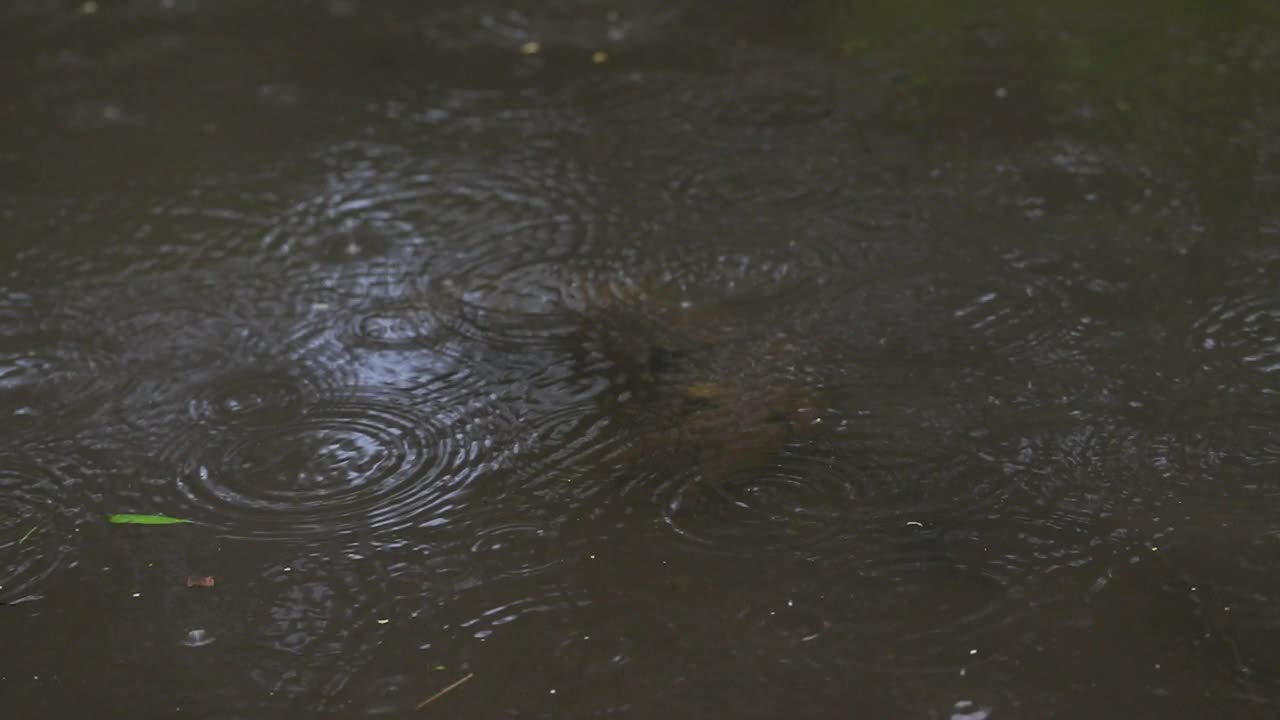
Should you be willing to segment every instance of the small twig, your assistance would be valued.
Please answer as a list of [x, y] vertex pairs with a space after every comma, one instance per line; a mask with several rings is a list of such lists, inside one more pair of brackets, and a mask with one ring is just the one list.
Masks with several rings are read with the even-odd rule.
[[20, 545], [24, 543], [37, 528], [39, 526], [32, 526], [22, 537], [17, 544]]
[[452, 683], [428, 698], [419, 703], [414, 710], [420, 710], [429, 704], [455, 689], [471, 679], [475, 673], [468, 673], [468, 674]]

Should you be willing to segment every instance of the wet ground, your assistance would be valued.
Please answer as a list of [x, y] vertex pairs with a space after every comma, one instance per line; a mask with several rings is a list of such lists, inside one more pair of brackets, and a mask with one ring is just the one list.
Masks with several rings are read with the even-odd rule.
[[[950, 2], [555, 0], [246, 2], [24, 0], [0, 12], [0, 464], [0, 695], [5, 717], [946, 718], [1275, 718], [1280, 709], [1280, 16], [1269, 2]], [[154, 513], [194, 521], [176, 526], [110, 525], [111, 513]]]

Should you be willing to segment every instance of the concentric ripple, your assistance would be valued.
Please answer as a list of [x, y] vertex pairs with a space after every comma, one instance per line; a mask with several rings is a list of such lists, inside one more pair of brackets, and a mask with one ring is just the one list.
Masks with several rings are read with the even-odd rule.
[[477, 532], [478, 537], [469, 548], [472, 553], [486, 559], [493, 558], [490, 562], [501, 577], [537, 575], [564, 562], [557, 549], [557, 538], [554, 528], [539, 524], [520, 522], [512, 522], [482, 528]]
[[674, 24], [686, 12], [651, 0], [628, 0], [605, 7], [581, 7], [556, 3], [551, 4], [523, 1], [499, 3], [479, 2], [438, 11], [427, 26], [433, 43], [474, 45], [497, 44], [515, 49], [531, 38], [541, 38], [584, 48], [594, 48], [607, 41], [612, 45], [645, 39]]
[[682, 391], [688, 397], [646, 399], [630, 410], [624, 402], [622, 421], [635, 427], [626, 432], [626, 446], [613, 453], [616, 470], [628, 493], [650, 497], [662, 522], [682, 545], [735, 554], [766, 554], [810, 545], [833, 533], [839, 524], [849, 498], [842, 475], [834, 470], [829, 457], [806, 442], [822, 421], [808, 394], [798, 388], [762, 392], [757, 388], [727, 388], [711, 383], [692, 383]]
[[[309, 398], [330, 396], [336, 391], [331, 374], [302, 363], [292, 364], [278, 363], [256, 366], [252, 365], [255, 356], [245, 353], [243, 357], [230, 357], [221, 365], [215, 363], [194, 365], [182, 372], [174, 369], [141, 375], [134, 379], [133, 387], [114, 407], [122, 427], [127, 429], [134, 443], [149, 437], [166, 443], [178, 427], [239, 429], [282, 424], [300, 416]], [[233, 356], [242, 354], [232, 351]]]
[[362, 141], [339, 144], [323, 144], [316, 147], [306, 161], [314, 171], [310, 176], [317, 178], [305, 187], [298, 187], [286, 207], [282, 207], [261, 241], [262, 249], [271, 256], [292, 258], [336, 267], [387, 254], [415, 238], [413, 218], [401, 212], [423, 194], [422, 181], [430, 177], [431, 168], [413, 166], [413, 155], [399, 145]]
[[[598, 181], [571, 156], [520, 143], [491, 153], [473, 150], [461, 158], [448, 146], [425, 153], [420, 148], [359, 142], [319, 148], [314, 159], [324, 180], [311, 187], [297, 188], [293, 204], [284, 208], [262, 242], [266, 254], [285, 259], [294, 272], [308, 272], [323, 277], [337, 275], [366, 294], [371, 288], [389, 290], [411, 280], [418, 267], [442, 277], [465, 277], [517, 261], [568, 255], [593, 243], [602, 232], [598, 225], [615, 219], [596, 199]], [[430, 265], [422, 268], [424, 258], [430, 258]]]
[[1061, 353], [1070, 351], [1072, 338], [1083, 331], [1078, 318], [1072, 317], [1071, 303], [1067, 296], [1047, 278], [1009, 274], [989, 278], [988, 284], [969, 287], [955, 286], [943, 290], [953, 298], [949, 304], [951, 318], [968, 333], [971, 344], [980, 348], [992, 348], [1006, 357], [1052, 362]]
[[[944, 270], [926, 269], [905, 278], [888, 280], [888, 287], [877, 288], [877, 293], [888, 293], [883, 301], [886, 306], [899, 306], [906, 317], [899, 318], [904, 327], [915, 328], [904, 342], [947, 356], [976, 352], [1007, 360], [1044, 366], [1077, 361], [1083, 343], [1091, 331], [1091, 319], [1077, 310], [1064, 280], [1056, 277], [1052, 265], [1015, 254], [978, 267], [955, 267]], [[927, 347], [920, 336], [927, 335]]]
[[482, 419], [463, 417], [457, 408], [416, 409], [399, 395], [369, 392], [306, 405], [298, 417], [274, 424], [220, 431], [197, 427], [168, 448], [167, 457], [179, 467], [178, 488], [190, 517], [236, 537], [310, 537], [366, 531], [377, 532], [418, 524], [439, 524], [455, 496], [492, 459], [494, 440]]
[[[929, 503], [913, 516], [900, 514], [894, 524], [872, 515], [858, 521], [867, 537], [860, 557], [820, 558], [827, 570], [842, 568], [837, 576], [814, 587], [809, 599], [824, 608], [832, 634], [877, 647], [864, 661], [899, 674], [946, 672], [1022, 651], [1008, 640], [1037, 636], [1029, 624], [1056, 620], [1052, 610], [1066, 588], [1085, 589], [1161, 541], [1168, 529], [1163, 507], [1145, 495], [1147, 478], [1134, 477], [1136, 461], [1116, 462], [1134, 452], [1132, 434], [1087, 427], [1074, 431], [1021, 438], [1004, 448], [985, 440], [986, 482], [999, 491], [977, 504], [966, 498], [954, 507]], [[963, 485], [951, 484], [950, 498], [964, 498]], [[1127, 482], [1113, 480], [1118, 469]], [[981, 479], [974, 472], [965, 474], [971, 480]]]
[[823, 458], [805, 457], [792, 453], [781, 453], [756, 468], [741, 468], [716, 478], [686, 477], [654, 487], [657, 501], [662, 504], [661, 519], [682, 544], [735, 555], [773, 554], [810, 547], [837, 534], [850, 514], [851, 500], [839, 475]]
[[176, 296], [184, 279], [175, 276], [171, 286], [134, 297], [105, 293], [99, 302], [112, 304], [119, 308], [105, 317], [125, 355], [122, 360], [132, 366], [152, 372], [216, 366], [246, 351], [257, 336], [249, 330], [244, 317], [235, 313], [236, 297], [227, 294], [211, 293], [206, 295], [193, 288], [186, 288], [186, 297]]
[[78, 526], [87, 519], [82, 492], [83, 470], [69, 460], [37, 455], [0, 453], [0, 602], [16, 602], [38, 594], [43, 582], [75, 561], [72, 555], [78, 543]]
[[789, 306], [783, 300], [794, 294], [820, 286], [829, 279], [832, 259], [803, 247], [779, 246], [775, 238], [765, 236], [758, 239], [760, 246], [742, 250], [746, 239], [736, 235], [732, 246], [719, 246], [713, 239], [722, 236], [722, 230], [714, 226], [699, 228], [710, 236], [669, 255], [630, 259], [628, 265], [639, 267], [650, 302], [664, 304], [669, 308], [706, 309], [729, 315], [742, 311], [758, 323], [759, 314], [787, 310]]
[[332, 336], [347, 354], [346, 364], [358, 375], [357, 384], [403, 390], [426, 396], [429, 402], [438, 402], [442, 396], [461, 398], [489, 395], [491, 389], [481, 380], [475, 360], [486, 348], [467, 341], [469, 328], [457, 300], [442, 292], [411, 292], [397, 297], [374, 299], [346, 311], [340, 325]]
[[361, 347], [373, 350], [424, 350], [438, 348], [446, 342], [451, 334], [451, 322], [447, 308], [455, 307], [457, 303], [446, 303], [447, 298], [441, 296], [420, 300], [393, 300], [379, 302], [353, 318], [348, 332], [354, 343]]
[[553, 346], [582, 329], [587, 317], [598, 310], [617, 309], [640, 294], [625, 278], [588, 268], [578, 268], [556, 263], [536, 263], [504, 269], [479, 270], [463, 284], [455, 284], [449, 289], [459, 301], [457, 305], [462, 323], [457, 327], [471, 338], [499, 348]]
[[1190, 341], [1194, 349], [1213, 357], [1225, 358], [1259, 374], [1258, 378], [1280, 379], [1280, 296], [1273, 294], [1248, 294], [1217, 298], [1195, 323]]
[[976, 456], [965, 425], [973, 419], [949, 407], [948, 395], [920, 384], [904, 389], [898, 404], [866, 405], [851, 416], [827, 404], [845, 401], [812, 382], [747, 373], [741, 377], [724, 376], [724, 384], [694, 383], [685, 388], [692, 395], [674, 403], [660, 395], [655, 402], [632, 401], [621, 410], [629, 447], [613, 455], [629, 493], [650, 498], [661, 522], [682, 545], [718, 553], [752, 555], [784, 553], [839, 542], [860, 546], [883, 528], [930, 520], [939, 516], [970, 517], [1000, 497], [1013, 482], [991, 471], [990, 463]]
[[132, 287], [107, 289], [92, 300], [108, 308], [100, 322], [109, 327], [118, 348], [101, 373], [121, 388], [109, 407], [127, 432], [168, 436], [176, 421], [224, 425], [273, 423], [296, 412], [304, 398], [330, 395], [338, 388], [353, 385], [355, 366], [333, 338], [331, 313], [293, 306], [277, 287], [268, 287], [266, 279], [250, 273], [225, 279], [175, 275]]
[[305, 383], [285, 372], [246, 371], [224, 374], [199, 388], [189, 402], [189, 412], [193, 419], [228, 426], [272, 425], [290, 421], [302, 412], [309, 389]]
[[247, 614], [236, 641], [258, 647], [261, 656], [247, 674], [263, 690], [276, 697], [287, 697], [315, 710], [328, 705], [352, 677], [372, 661], [380, 644], [394, 628], [388, 626], [391, 619], [404, 620], [378, 605], [385, 592], [383, 567], [374, 559], [354, 549], [313, 552], [268, 566], [258, 579]]
[[[537, 312], [518, 310], [496, 310], [486, 306], [495, 301], [478, 291], [467, 292], [451, 280], [436, 286], [407, 290], [396, 296], [371, 300], [351, 310], [340, 333], [341, 338], [363, 363], [393, 362], [401, 368], [401, 374], [410, 373], [422, 378], [459, 373], [459, 359], [490, 348], [508, 349], [513, 342], [535, 342], [545, 335], [544, 329], [536, 323]], [[377, 378], [377, 384], [385, 384], [383, 378]], [[403, 382], [390, 382], [397, 387]]]
[[1027, 578], [993, 559], [983, 563], [963, 563], [929, 553], [919, 556], [910, 553], [882, 558], [858, 568], [853, 575], [857, 583], [843, 583], [824, 599], [841, 604], [837, 635], [878, 649], [860, 659], [881, 670], [890, 669], [896, 674], [921, 674], [953, 671], [974, 662], [983, 662], [995, 654], [1016, 650], [1008, 646], [993, 647], [993, 642], [1032, 610], [1025, 600]]
[[29, 297], [12, 295], [0, 298], [0, 428], [7, 433], [45, 434], [73, 427], [76, 421], [94, 414], [108, 398], [122, 391], [125, 381], [109, 371], [118, 348], [103, 329], [100, 319], [72, 308], [57, 307]]
[[1169, 337], [1176, 344], [1155, 373], [1139, 359], [1133, 363], [1135, 385], [1146, 390], [1139, 398], [1152, 409], [1152, 430], [1159, 436], [1151, 446], [1161, 467], [1178, 481], [1180, 492], [1193, 494], [1196, 504], [1221, 501], [1234, 493], [1272, 495], [1273, 482], [1257, 480], [1280, 464], [1280, 366], [1280, 305], [1272, 288], [1280, 266], [1264, 254], [1245, 254], [1240, 271], [1224, 276], [1228, 288], [1216, 288], [1213, 294], [1191, 305], [1191, 323], [1182, 325], [1182, 334]]
[[[562, 584], [556, 581], [543, 581], [539, 583], [530, 582], [518, 595], [506, 597], [495, 604], [483, 607], [478, 615], [459, 623], [459, 628], [476, 640], [485, 640], [495, 635], [503, 626], [518, 622], [526, 622], [532, 617], [542, 615], [561, 617], [570, 611], [590, 606], [592, 602], [588, 593], [583, 589]], [[514, 584], [509, 583], [502, 586], [508, 590], [515, 590]]]

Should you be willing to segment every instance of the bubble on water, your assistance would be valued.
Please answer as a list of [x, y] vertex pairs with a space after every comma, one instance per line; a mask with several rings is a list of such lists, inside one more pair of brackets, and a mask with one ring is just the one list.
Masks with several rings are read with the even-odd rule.
[[194, 628], [187, 631], [183, 639], [182, 644], [188, 647], [200, 647], [208, 645], [214, 642], [215, 638], [209, 631], [199, 628]]
[[954, 703], [949, 720], [986, 720], [990, 717], [991, 711], [991, 707], [979, 706], [972, 701], [964, 700]]

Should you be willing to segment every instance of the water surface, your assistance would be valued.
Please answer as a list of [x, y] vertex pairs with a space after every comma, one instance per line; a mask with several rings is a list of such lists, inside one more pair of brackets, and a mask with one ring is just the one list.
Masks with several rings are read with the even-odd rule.
[[[0, 510], [0, 692], [9, 717], [462, 717], [1273, 718], [1280, 709], [1280, 490], [1280, 93], [1280, 16], [1265, 2], [905, 3], [757, 0], [726, 7], [650, 0], [204, 3], [194, 0], [26, 1], [0, 11], [6, 93], [0, 112]], [[108, 513], [171, 514], [194, 522], [169, 528], [109, 525]], [[416, 705], [463, 677], [469, 680], [416, 713]], [[214, 588], [187, 588], [186, 577], [208, 575]]]

